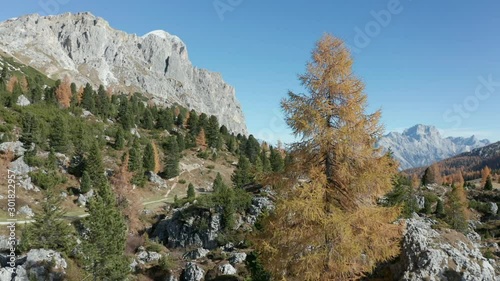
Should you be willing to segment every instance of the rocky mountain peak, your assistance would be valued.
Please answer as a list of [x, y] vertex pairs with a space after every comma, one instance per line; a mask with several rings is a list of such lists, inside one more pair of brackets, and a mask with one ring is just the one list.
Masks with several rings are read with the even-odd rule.
[[441, 138], [441, 137], [440, 133], [436, 127], [432, 126], [428, 126], [420, 124], [419, 124], [404, 130], [402, 135], [410, 137], [418, 138], [419, 137], [428, 137], [432, 138], [436, 137]]
[[0, 52], [38, 69], [54, 79], [60, 79], [68, 76], [78, 84], [104, 85], [123, 92], [142, 92], [153, 97], [155, 103], [170, 105], [176, 103], [199, 112], [217, 116], [220, 123], [226, 125], [231, 132], [247, 134], [244, 117], [233, 87], [224, 82], [220, 74], [194, 67], [189, 60], [186, 44], [180, 38], [165, 31], [157, 30], [147, 33], [143, 37], [113, 29], [107, 21], [87, 12], [74, 14], [69, 13], [53, 16], [42, 16], [35, 14], [25, 16], [0, 23]]
[[451, 137], [443, 138], [438, 129], [433, 126], [419, 124], [404, 130], [403, 133], [392, 132], [382, 137], [378, 142], [378, 146], [382, 147], [386, 150], [391, 149], [395, 158], [400, 162], [400, 169], [406, 169], [427, 166], [437, 161], [457, 155], [461, 153], [470, 151], [475, 148], [482, 147], [490, 143], [487, 139], [481, 140], [474, 136], [468, 137]]

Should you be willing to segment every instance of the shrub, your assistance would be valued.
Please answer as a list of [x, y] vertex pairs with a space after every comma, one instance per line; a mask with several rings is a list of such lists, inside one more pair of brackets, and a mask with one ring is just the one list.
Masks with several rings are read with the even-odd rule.
[[64, 177], [60, 175], [56, 172], [54, 171], [44, 172], [40, 170], [38, 170], [29, 173], [30, 177], [31, 177], [34, 184], [42, 189], [46, 190], [50, 188], [54, 187], [67, 181], [67, 178]]

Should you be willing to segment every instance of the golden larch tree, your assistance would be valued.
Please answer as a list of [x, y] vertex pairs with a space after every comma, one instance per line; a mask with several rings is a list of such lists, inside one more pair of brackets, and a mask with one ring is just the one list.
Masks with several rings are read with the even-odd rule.
[[158, 148], [157, 147], [156, 143], [153, 140], [152, 145], [154, 153], [155, 168], [154, 172], [157, 173], [158, 173], [162, 170], [161, 163], [162, 163]]
[[128, 222], [129, 231], [136, 234], [143, 228], [143, 224], [140, 219], [140, 211], [143, 207], [139, 196], [130, 183], [133, 176], [133, 173], [128, 170], [129, 158], [129, 154], [127, 153], [124, 158], [122, 165], [118, 167], [111, 179], [111, 182], [117, 197], [117, 203]]
[[64, 80], [62, 81], [55, 91], [56, 97], [59, 103], [63, 108], [67, 108], [70, 106], [72, 94], [71, 87], [71, 82], [68, 76], [65, 76]]
[[488, 176], [492, 175], [491, 174], [491, 169], [487, 166], [485, 166], [481, 171], [481, 186], [484, 186], [487, 180]]
[[10, 93], [12, 93], [14, 89], [14, 88], [18, 82], [18, 78], [17, 77], [13, 75], [13, 77], [12, 75], [7, 83], [6, 88], [6, 90]]
[[263, 262], [276, 280], [341, 280], [358, 279], [372, 270], [377, 263], [390, 259], [399, 253], [398, 242], [401, 236], [401, 226], [393, 224], [401, 211], [397, 208], [384, 208], [377, 205], [376, 200], [392, 189], [391, 181], [398, 168], [394, 160], [375, 147], [375, 143], [382, 133], [382, 128], [379, 124], [381, 113], [365, 114], [368, 99], [364, 92], [364, 84], [353, 74], [350, 54], [342, 40], [326, 34], [317, 44], [312, 53], [312, 61], [307, 64], [307, 72], [299, 77], [308, 94], [289, 93], [289, 97], [282, 101], [287, 123], [301, 141], [290, 146], [294, 164], [287, 169], [286, 176], [279, 176], [273, 184], [278, 194], [275, 211], [263, 223], [263, 231], [257, 235], [255, 244]]
[[205, 149], [207, 144], [206, 143], [206, 137], [205, 132], [203, 128], [202, 127], [196, 139], [196, 145], [200, 147], [204, 150]]
[[446, 219], [450, 226], [455, 229], [462, 232], [466, 232], [468, 228], [468, 222], [466, 221], [470, 219], [470, 212], [468, 209], [468, 204], [467, 193], [462, 185], [453, 185], [451, 191], [449, 192], [445, 207]]

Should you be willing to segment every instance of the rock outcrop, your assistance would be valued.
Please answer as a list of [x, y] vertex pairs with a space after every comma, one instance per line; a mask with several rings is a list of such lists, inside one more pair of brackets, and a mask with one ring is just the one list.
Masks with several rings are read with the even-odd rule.
[[61, 253], [52, 250], [40, 249], [32, 249], [24, 256], [18, 257], [16, 261], [15, 274], [15, 278], [9, 264], [2, 264], [2, 268], [0, 270], [0, 281], [9, 281], [13, 280], [18, 281], [41, 280], [50, 280], [54, 281], [65, 280], [65, 271], [68, 266], [66, 260], [62, 257]]
[[[403, 239], [401, 262], [402, 270], [400, 280], [427, 280], [432, 281], [443, 280], [447, 281], [462, 280], [466, 281], [469, 280], [493, 281], [497, 280], [494, 269], [493, 260], [489, 260], [484, 257], [478, 248], [477, 244], [461, 233], [448, 229], [437, 230], [432, 227], [436, 222], [430, 219], [424, 218], [414, 214], [413, 218], [406, 220], [406, 232]], [[473, 235], [475, 241], [479, 235]]]
[[223, 81], [221, 74], [194, 67], [188, 57], [187, 47], [179, 38], [164, 31], [154, 31], [141, 36], [127, 33], [113, 29], [108, 22], [89, 13], [67, 14], [52, 16], [28, 15], [0, 23], [0, 50], [24, 63], [36, 68], [53, 78], [70, 77], [80, 84], [90, 83], [95, 86], [102, 84], [118, 91], [131, 92], [137, 91], [152, 95], [158, 104], [171, 104], [175, 103], [218, 117], [220, 123], [226, 125], [231, 132], [247, 134], [244, 117], [240, 105], [235, 96], [235, 89]]
[[217, 213], [213, 213], [209, 210], [192, 207], [188, 210], [175, 210], [172, 217], [159, 222], [153, 232], [151, 237], [159, 240], [165, 244], [168, 248], [184, 247], [201, 247], [207, 249], [213, 249], [217, 247], [217, 238], [222, 229], [221, 220], [221, 216]]

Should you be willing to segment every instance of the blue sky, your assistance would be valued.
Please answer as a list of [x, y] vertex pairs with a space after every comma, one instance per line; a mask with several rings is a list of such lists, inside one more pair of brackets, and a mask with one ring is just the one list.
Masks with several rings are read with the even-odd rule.
[[152, 30], [162, 29], [178, 36], [187, 44], [190, 58], [194, 65], [222, 73], [225, 80], [236, 88], [237, 97], [241, 101], [250, 133], [261, 139], [291, 141], [292, 137], [283, 120], [279, 104], [289, 90], [303, 92], [296, 75], [303, 73], [315, 42], [326, 32], [344, 39], [353, 51], [356, 74], [365, 80], [370, 112], [381, 107], [386, 131], [400, 131], [417, 123], [436, 125], [445, 135], [468, 136], [474, 134], [497, 142], [500, 137], [500, 2], [495, 0], [483, 1], [380, 0], [372, 1], [280, 1], [248, 0], [208, 0], [201, 1], [173, 0], [149, 1], [145, 4], [138, 1], [57, 0], [15, 1], [0, 0], [3, 4], [0, 13], [0, 21], [29, 13], [52, 14], [67, 12], [89, 11], [109, 21], [112, 27], [131, 33], [142, 35]]

